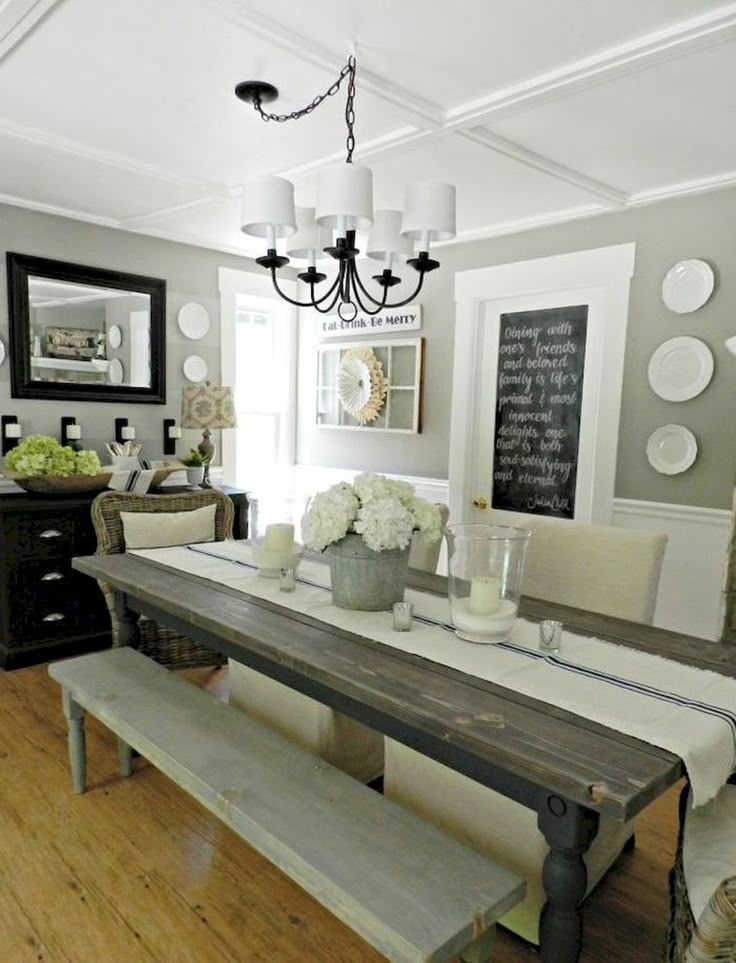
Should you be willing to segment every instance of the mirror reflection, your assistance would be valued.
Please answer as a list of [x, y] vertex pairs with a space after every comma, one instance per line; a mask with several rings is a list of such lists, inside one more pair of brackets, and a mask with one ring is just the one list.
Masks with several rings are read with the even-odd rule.
[[29, 324], [31, 380], [44, 382], [151, 387], [150, 349], [151, 299], [149, 295], [130, 291], [73, 283], [31, 275], [28, 282], [29, 302]]

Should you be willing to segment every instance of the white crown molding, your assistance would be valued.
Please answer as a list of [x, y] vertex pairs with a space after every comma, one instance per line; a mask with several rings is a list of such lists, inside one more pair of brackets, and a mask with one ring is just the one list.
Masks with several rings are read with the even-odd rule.
[[81, 158], [131, 173], [161, 180], [170, 184], [183, 186], [200, 194], [204, 193], [217, 197], [231, 197], [233, 188], [212, 182], [185, 177], [163, 168], [142, 162], [114, 152], [101, 150], [73, 140], [48, 133], [32, 127], [28, 127], [0, 118], [0, 135], [34, 144], [47, 149]]
[[482, 127], [469, 130], [459, 130], [458, 135], [497, 153], [510, 158], [526, 166], [539, 171], [607, 201], [610, 205], [621, 207], [627, 203], [627, 195], [618, 189], [588, 177], [580, 172], [557, 163], [545, 156], [534, 152], [501, 137]]
[[736, 38], [736, 3], [731, 3], [705, 15], [686, 20], [660, 31], [643, 36], [507, 88], [497, 90], [485, 97], [451, 109], [445, 114], [444, 129], [473, 127], [484, 121], [496, 120], [546, 101], [563, 97], [575, 92], [695, 51], [719, 43]]
[[[220, 194], [216, 197], [210, 196], [202, 196], [177, 204], [155, 209], [142, 214], [121, 218], [118, 223], [125, 229], [135, 230], [163, 218], [167, 218], [177, 214], [199, 209], [218, 202], [224, 199]], [[235, 196], [234, 192], [231, 196]]]
[[5, 57], [29, 35], [40, 22], [62, 0], [8, 0], [0, 6], [0, 61]]
[[117, 229], [120, 225], [119, 221], [113, 218], [88, 212], [45, 203], [26, 198], [0, 193], [0, 204], [4, 204], [56, 216]]
[[681, 182], [630, 194], [626, 206], [641, 206], [679, 197], [725, 189], [736, 185], [736, 171], [730, 171], [718, 175]]
[[609, 208], [604, 207], [599, 204], [592, 204], [551, 212], [544, 215], [530, 217], [484, 226], [468, 231], [461, 232], [452, 240], [432, 242], [432, 250], [501, 237], [554, 226], [576, 220], [593, 217], [611, 212]]

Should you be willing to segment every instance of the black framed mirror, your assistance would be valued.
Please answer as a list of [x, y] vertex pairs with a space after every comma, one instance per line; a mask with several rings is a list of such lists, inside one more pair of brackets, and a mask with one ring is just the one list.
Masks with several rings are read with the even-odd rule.
[[166, 285], [164, 280], [9, 252], [7, 258], [11, 369], [11, 395], [15, 398], [165, 404], [165, 317]]

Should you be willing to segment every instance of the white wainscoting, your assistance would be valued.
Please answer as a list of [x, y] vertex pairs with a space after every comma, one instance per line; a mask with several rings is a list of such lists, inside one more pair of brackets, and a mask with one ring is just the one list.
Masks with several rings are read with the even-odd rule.
[[[654, 620], [657, 626], [712, 640], [720, 638], [723, 614], [723, 587], [732, 515], [730, 511], [656, 502], [614, 498], [612, 524], [619, 527], [664, 532], [669, 538], [662, 571]], [[350, 480], [358, 474], [357, 470], [298, 465], [294, 469], [294, 486], [297, 493], [305, 498], [342, 480]], [[414, 484], [418, 495], [430, 501], [450, 504], [449, 480], [390, 474]], [[446, 574], [446, 550], [444, 545], [437, 570], [442, 574]]]

